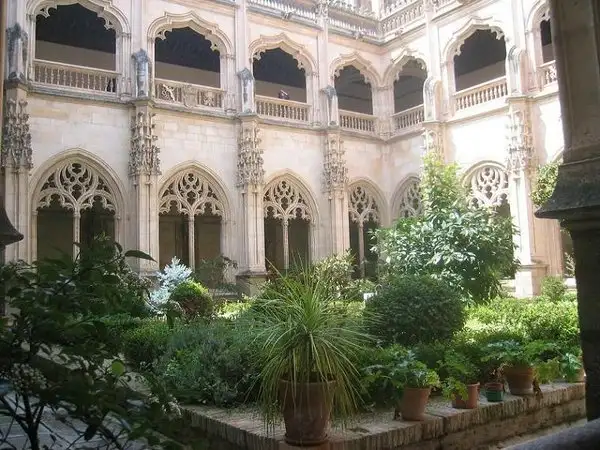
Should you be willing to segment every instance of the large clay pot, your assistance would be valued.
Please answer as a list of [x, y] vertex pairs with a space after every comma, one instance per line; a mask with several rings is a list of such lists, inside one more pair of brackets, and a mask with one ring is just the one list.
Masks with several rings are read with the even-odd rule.
[[322, 444], [327, 441], [335, 382], [331, 381], [326, 382], [294, 383], [281, 379], [279, 395], [286, 430], [285, 439], [288, 444], [299, 446], [310, 446]]
[[461, 398], [460, 394], [455, 395], [452, 400], [452, 407], [459, 409], [473, 409], [478, 406], [479, 396], [479, 383], [467, 385], [467, 400]]
[[431, 392], [431, 388], [404, 388], [402, 399], [400, 401], [400, 411], [403, 420], [412, 421], [421, 421], [425, 420], [425, 409]]
[[534, 371], [532, 367], [528, 366], [508, 366], [504, 368], [504, 374], [509, 387], [510, 393], [514, 395], [528, 395], [533, 394], [533, 389]]

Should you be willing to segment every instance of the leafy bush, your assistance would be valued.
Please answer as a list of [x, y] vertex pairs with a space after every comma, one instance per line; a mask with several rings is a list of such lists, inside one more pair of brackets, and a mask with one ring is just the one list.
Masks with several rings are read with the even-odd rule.
[[391, 228], [378, 230], [376, 234], [378, 243], [375, 248], [383, 258], [382, 274], [393, 277], [400, 274], [429, 275], [445, 281], [466, 297], [477, 303], [488, 301], [502, 292], [501, 279], [516, 272], [517, 264], [514, 255], [513, 235], [515, 230], [510, 218], [503, 217], [490, 209], [469, 206], [467, 192], [463, 189], [456, 165], [445, 165], [437, 156], [427, 155], [424, 159], [424, 172], [421, 184], [424, 210], [422, 216], [400, 220]]
[[173, 290], [170, 297], [170, 301], [176, 303], [180, 307], [184, 317], [188, 320], [199, 318], [208, 318], [212, 316], [213, 312], [213, 303], [212, 298], [208, 290], [198, 283], [190, 280], [186, 280], [178, 284]]
[[395, 344], [410, 346], [419, 343], [427, 343], [439, 340], [450, 340], [455, 332], [461, 329], [465, 322], [465, 306], [458, 293], [444, 282], [425, 276], [402, 276], [392, 280], [367, 302], [365, 309], [365, 315], [373, 317], [373, 322], [370, 326], [370, 331], [372, 335], [381, 340], [384, 345]]
[[143, 369], [153, 365], [165, 352], [170, 336], [175, 332], [166, 321], [158, 319], [152, 319], [144, 322], [136, 328], [131, 329], [124, 333], [123, 338], [123, 352], [128, 361], [139, 369]]
[[177, 257], [173, 257], [170, 264], [166, 265], [163, 270], [157, 273], [157, 276], [160, 284], [160, 288], [151, 293], [150, 302], [151, 306], [156, 310], [162, 310], [166, 303], [169, 301], [171, 293], [176, 286], [183, 282], [191, 279], [192, 274], [192, 270], [180, 262], [180, 261]]
[[543, 279], [541, 285], [541, 295], [549, 300], [553, 302], [558, 302], [563, 300], [567, 291], [567, 287], [566, 286], [563, 278], [558, 276], [548, 276]]
[[252, 346], [244, 329], [227, 320], [217, 320], [209, 323], [196, 322], [178, 328], [170, 338], [165, 352], [157, 365], [156, 372], [166, 383], [173, 394], [183, 401], [220, 406], [229, 406], [242, 403], [246, 400], [252, 401], [257, 397], [252, 389], [258, 376], [251, 357]]
[[531, 194], [531, 198], [534, 204], [539, 207], [546, 203], [553, 193], [557, 182], [559, 163], [557, 162], [552, 162], [541, 166], [539, 169]]

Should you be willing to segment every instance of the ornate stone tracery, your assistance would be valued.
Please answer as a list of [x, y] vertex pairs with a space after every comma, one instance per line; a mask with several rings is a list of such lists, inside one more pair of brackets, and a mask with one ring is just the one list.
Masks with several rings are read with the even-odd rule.
[[150, 175], [160, 175], [160, 161], [159, 156], [160, 150], [156, 143], [158, 137], [155, 132], [154, 113], [138, 111], [132, 118], [132, 122], [131, 131], [132, 131], [129, 167], [129, 172], [131, 176], [143, 174]]
[[343, 147], [343, 142], [340, 135], [329, 135], [326, 140], [326, 145], [324, 157], [324, 181], [323, 179], [325, 193], [346, 188], [348, 180], [348, 171], [345, 159], [345, 151]]
[[0, 167], [10, 167], [31, 169], [33, 167], [32, 158], [31, 136], [29, 122], [29, 115], [27, 112], [27, 102], [23, 100], [16, 101], [10, 98], [6, 103], [2, 148], [0, 150]]
[[365, 223], [371, 221], [376, 223], [380, 223], [380, 211], [374, 196], [370, 191], [370, 189], [362, 184], [357, 184], [351, 188], [349, 195], [349, 212], [351, 220], [356, 223], [361, 227]]
[[196, 169], [189, 169], [176, 174], [161, 190], [159, 196], [160, 200], [159, 209], [159, 213], [164, 214], [169, 213], [174, 206], [176, 211], [191, 218], [197, 215], [211, 214], [218, 216], [223, 216], [225, 208], [223, 202], [219, 197], [216, 190], [206, 176]]
[[273, 218], [282, 220], [285, 229], [290, 220], [296, 219], [300, 219], [308, 221], [312, 221], [312, 215], [309, 207], [300, 190], [293, 181], [283, 178], [272, 183], [266, 188], [264, 198], [264, 214], [265, 218]]
[[517, 175], [522, 172], [529, 172], [534, 154], [533, 147], [533, 140], [531, 130], [531, 124], [529, 111], [525, 108], [518, 108], [511, 105], [507, 119], [507, 144], [508, 148], [507, 167], [507, 171], [513, 175]]
[[103, 209], [117, 213], [117, 204], [114, 194], [105, 179], [90, 166], [79, 160], [72, 160], [59, 165], [45, 180], [35, 202], [36, 209], [49, 207], [55, 199], [60, 206], [73, 212], [75, 216], [80, 216], [82, 211], [93, 208], [95, 202], [99, 202]]
[[238, 140], [238, 154], [237, 169], [238, 173], [237, 186], [240, 187], [251, 185], [260, 185], [264, 184], [263, 151], [260, 145], [261, 141], [260, 136], [260, 130], [256, 124], [253, 123], [249, 125], [242, 124]]
[[470, 200], [470, 204], [475, 207], [499, 207], [508, 201], [509, 189], [507, 172], [500, 167], [495, 165], [484, 165], [473, 172], [467, 181], [471, 196]]
[[406, 218], [420, 215], [423, 211], [422, 196], [421, 197], [420, 183], [418, 179], [411, 179], [405, 183], [399, 197], [397, 211], [397, 216], [400, 218]]

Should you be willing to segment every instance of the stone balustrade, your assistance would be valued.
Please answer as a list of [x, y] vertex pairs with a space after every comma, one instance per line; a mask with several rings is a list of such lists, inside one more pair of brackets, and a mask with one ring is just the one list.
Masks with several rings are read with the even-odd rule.
[[218, 88], [198, 85], [168, 80], [156, 79], [154, 85], [154, 96], [157, 101], [177, 105], [193, 108], [224, 109], [224, 91]]
[[255, 98], [257, 115], [287, 121], [306, 122], [310, 122], [310, 105], [300, 102], [256, 95]]
[[341, 128], [348, 130], [370, 133], [376, 133], [376, 117], [372, 115], [342, 110], [340, 110], [339, 116]]
[[503, 98], [507, 96], [508, 92], [506, 77], [501, 77], [496, 79], [479, 84], [457, 92], [454, 95], [454, 107], [455, 111], [459, 111], [490, 102], [494, 100]]
[[404, 131], [411, 130], [420, 126], [424, 120], [424, 109], [423, 105], [419, 105], [414, 107], [401, 111], [397, 113], [392, 116], [393, 129], [395, 133], [404, 132]]
[[283, 0], [249, 0], [250, 5], [253, 5], [267, 9], [279, 11], [284, 14], [289, 15], [296, 15], [312, 22], [316, 22], [316, 13], [314, 10], [305, 8], [298, 4], [292, 4], [294, 3]]
[[557, 79], [557, 75], [555, 61], [550, 61], [540, 66], [538, 71], [539, 77], [539, 83], [540, 89], [544, 89], [547, 86], [551, 84], [556, 83]]
[[400, 8], [396, 9], [395, 11], [382, 21], [381, 27], [384, 34], [390, 33], [403, 28], [412, 23], [424, 18], [423, 0], [409, 1], [403, 2], [397, 1], [396, 4], [400, 4]]
[[34, 60], [32, 68], [33, 73], [32, 76], [34, 82], [42, 84], [77, 90], [99, 92], [111, 94], [116, 94], [118, 90], [118, 73], [111, 71], [74, 65], [70, 65], [42, 60]]

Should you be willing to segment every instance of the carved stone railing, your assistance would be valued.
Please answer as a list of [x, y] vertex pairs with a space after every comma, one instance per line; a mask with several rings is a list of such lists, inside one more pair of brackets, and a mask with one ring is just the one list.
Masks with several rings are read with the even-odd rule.
[[393, 115], [392, 118], [393, 128], [394, 132], [400, 132], [418, 127], [421, 125], [424, 120], [424, 109], [423, 105], [420, 105], [401, 111]]
[[272, 10], [280, 11], [282, 14], [289, 15], [295, 15], [312, 22], [316, 22], [316, 12], [312, 9], [306, 8], [301, 5], [295, 5], [291, 2], [283, 0], [249, 0], [250, 5]]
[[99, 92], [111, 94], [116, 94], [118, 91], [118, 76], [117, 72], [74, 65], [70, 65], [42, 60], [34, 60], [32, 68], [32, 78], [34, 82], [47, 85], [55, 86], [72, 90], [77, 90]]
[[498, 99], [500, 99], [507, 96], [508, 91], [506, 77], [502, 77], [459, 91], [454, 94], [454, 103], [455, 111], [459, 111], [489, 102]]
[[258, 115], [277, 119], [281, 120], [303, 122], [310, 122], [310, 105], [301, 102], [286, 100], [271, 97], [255, 95], [256, 110]]
[[555, 61], [550, 61], [540, 66], [538, 70], [539, 78], [539, 85], [542, 90], [547, 86], [556, 82], [557, 81], [557, 77]]
[[412, 23], [424, 18], [423, 0], [398, 1], [397, 0], [392, 7], [386, 11], [386, 18], [381, 23], [381, 28], [384, 34], [403, 28]]
[[224, 91], [218, 88], [160, 79], [155, 79], [154, 86], [154, 97], [157, 101], [192, 108], [224, 109], [225, 105], [224, 98], [225, 98]]
[[377, 130], [377, 118], [371, 115], [343, 110], [340, 110], [339, 115], [340, 127], [344, 129], [370, 133], [375, 133]]

